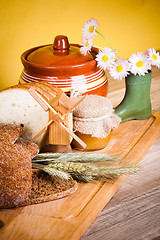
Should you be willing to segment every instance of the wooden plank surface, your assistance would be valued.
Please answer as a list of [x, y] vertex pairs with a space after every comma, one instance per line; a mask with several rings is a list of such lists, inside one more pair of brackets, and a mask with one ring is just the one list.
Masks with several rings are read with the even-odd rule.
[[[140, 164], [142, 167], [141, 171], [128, 177], [123, 176], [113, 184], [109, 183], [104, 184], [100, 182], [95, 184], [79, 184], [79, 190], [69, 197], [46, 203], [14, 209], [0, 211], [0, 218], [4, 220], [5, 224], [0, 230], [0, 239], [10, 239], [14, 240], [21, 239], [27, 240], [29, 239], [38, 240], [36, 239], [74, 240], [79, 239], [83, 235], [82, 240], [91, 239], [152, 239], [160, 235], [159, 223], [159, 188], [160, 184], [159, 182], [160, 176], [159, 174], [160, 152], [159, 148], [160, 138], [154, 142], [160, 133], [160, 114], [154, 113], [155, 116], [148, 120], [127, 122], [120, 125], [119, 130], [115, 130], [112, 135], [111, 140], [107, 147], [104, 151], [121, 156], [127, 161], [137, 163], [142, 159]], [[155, 101], [156, 109], [160, 106], [158, 103], [159, 96], [157, 93], [157, 98], [152, 100]], [[159, 83], [160, 78], [155, 75], [156, 83]], [[157, 92], [157, 87], [151, 91]], [[87, 229], [92, 222], [93, 223], [87, 231]], [[117, 88], [115, 91], [119, 91]], [[155, 142], [155, 145], [151, 146]]]
[[141, 168], [140, 172], [129, 176], [111, 200], [106, 206], [86, 232], [81, 239], [84, 240], [89, 240], [93, 239], [98, 240], [102, 240], [108, 239], [113, 240], [117, 239], [121, 240], [126, 239], [140, 239], [138, 240], [146, 239], [150, 240], [155, 238], [159, 239], [160, 233], [160, 169], [160, 136], [149, 150], [142, 160], [140, 164]]
[[[141, 171], [133, 175], [130, 175], [110, 201], [82, 237], [81, 240], [88, 240], [92, 239], [97, 240], [122, 240], [126, 239], [135, 240], [159, 240], [160, 238], [160, 169], [160, 137], [159, 137], [142, 159], [140, 163]], [[152, 72], [151, 95], [152, 109], [160, 113], [160, 70], [154, 67]], [[115, 107], [122, 99], [125, 92], [124, 81], [120, 82], [113, 80], [111, 80], [109, 84], [109, 92], [108, 96], [111, 100]]]
[[[0, 231], [1, 239], [19, 239], [22, 234], [24, 240], [29, 238], [34, 239], [52, 239], [52, 235], [57, 240], [70, 239], [76, 240], [80, 238], [83, 233], [89, 226], [119, 188], [127, 176], [123, 175], [114, 183], [101, 183], [101, 182], [85, 184], [79, 184], [79, 190], [72, 195], [68, 197], [58, 200], [46, 203], [23, 207], [16, 209], [1, 210], [0, 214], [1, 218], [5, 223], [4, 227]], [[111, 140], [107, 147], [102, 151], [122, 156], [123, 156], [124, 162], [137, 164], [148, 149], [153, 143], [160, 133], [160, 114], [154, 113], [151, 119], [140, 121], [130, 121], [119, 126], [119, 130], [117, 129], [113, 132]], [[120, 140], [120, 135], [124, 137]], [[159, 130], [156, 133], [155, 129]]]

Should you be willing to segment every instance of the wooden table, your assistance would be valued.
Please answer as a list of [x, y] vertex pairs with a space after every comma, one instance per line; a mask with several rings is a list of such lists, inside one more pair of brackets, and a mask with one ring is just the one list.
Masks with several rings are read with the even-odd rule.
[[[137, 173], [129, 176], [110, 201], [105, 207], [81, 238], [81, 240], [130, 240], [159, 240], [160, 238], [160, 136], [145, 155], [139, 165], [143, 168]], [[160, 70], [154, 68], [152, 74], [151, 95], [152, 109], [160, 113]], [[125, 91], [124, 82], [118, 82], [114, 80], [109, 82], [109, 91], [108, 98], [110, 98], [114, 106], [117, 106], [123, 97]]]
[[[118, 128], [113, 131], [111, 139], [106, 148], [102, 151], [110, 153], [120, 154], [124, 162], [128, 161], [132, 164], [136, 164], [140, 162], [141, 170], [135, 174], [128, 176], [124, 175], [113, 183], [105, 183], [101, 182], [93, 183], [80, 183], [77, 191], [69, 197], [44, 203], [13, 209], [4, 210], [0, 211], [0, 218], [5, 222], [4, 226], [0, 230], [0, 240], [78, 240], [81, 236], [81, 240], [125, 240], [123, 239], [131, 240], [156, 239], [160, 234], [160, 153], [160, 137], [157, 139], [160, 134], [160, 114], [153, 112], [153, 117], [146, 120], [134, 121], [130, 121], [121, 124]], [[160, 70], [153, 69], [153, 73], [151, 91], [151, 95], [153, 110], [160, 113]], [[125, 90], [124, 81], [109, 80], [109, 92], [108, 96], [115, 106], [122, 100]]]

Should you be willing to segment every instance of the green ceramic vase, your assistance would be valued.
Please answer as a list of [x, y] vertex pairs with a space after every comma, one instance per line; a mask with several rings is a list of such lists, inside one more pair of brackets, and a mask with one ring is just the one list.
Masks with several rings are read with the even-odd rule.
[[151, 79], [152, 73], [151, 71], [143, 76], [142, 76], [130, 74], [125, 78], [126, 90], [124, 98], [120, 104], [115, 108], [115, 114], [116, 114], [121, 118], [121, 122], [123, 122], [136, 119], [136, 120], [147, 119], [151, 117], [152, 115], [151, 102], [150, 97], [150, 93]]

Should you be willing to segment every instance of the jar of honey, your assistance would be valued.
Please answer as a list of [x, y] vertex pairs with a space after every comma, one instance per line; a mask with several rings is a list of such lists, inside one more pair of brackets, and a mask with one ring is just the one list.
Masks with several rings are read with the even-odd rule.
[[[77, 135], [87, 145], [85, 150], [98, 150], [106, 147], [110, 140], [112, 132], [112, 129], [118, 127], [119, 124], [121, 120], [114, 112], [111, 101], [107, 98], [102, 96], [94, 95], [86, 95], [85, 99], [77, 106], [73, 112], [73, 129]], [[74, 148], [81, 149], [81, 147], [74, 139], [72, 142], [72, 147]], [[81, 98], [79, 97], [73, 100], [78, 100]]]

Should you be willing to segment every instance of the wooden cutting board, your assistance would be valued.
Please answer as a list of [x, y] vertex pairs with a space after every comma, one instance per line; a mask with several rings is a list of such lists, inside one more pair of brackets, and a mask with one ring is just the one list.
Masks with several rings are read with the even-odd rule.
[[[35, 240], [48, 240], [52, 239], [57, 240], [77, 240], [79, 239], [119, 188], [123, 182], [127, 177], [127, 175], [122, 175], [118, 180], [113, 183], [105, 183], [101, 182], [91, 183], [80, 183], [77, 191], [73, 194], [65, 198], [40, 204], [23, 207], [15, 209], [1, 210], [0, 213], [0, 219], [4, 220], [4, 225], [0, 230], [0, 240], [6, 240], [10, 239], [15, 240], [26, 240], [30, 239]], [[145, 120], [137, 120], [121, 123], [118, 128], [113, 131], [111, 139], [107, 147], [99, 152], [104, 152], [121, 157], [126, 164], [136, 164], [138, 163], [160, 134], [160, 113], [155, 113], [154, 111], [152, 118]]]

